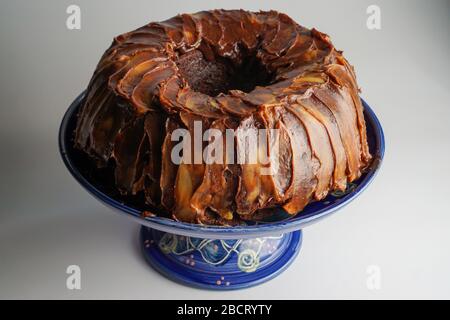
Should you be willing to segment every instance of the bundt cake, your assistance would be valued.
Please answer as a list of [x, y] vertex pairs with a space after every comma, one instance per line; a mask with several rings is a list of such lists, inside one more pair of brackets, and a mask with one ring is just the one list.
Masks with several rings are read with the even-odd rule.
[[[270, 208], [280, 207], [293, 216], [298, 213], [310, 202], [323, 199], [331, 190], [345, 190], [348, 183], [358, 178], [371, 160], [366, 135], [366, 127], [353, 68], [331, 42], [327, 34], [300, 26], [285, 14], [274, 11], [264, 12], [249, 12], [241, 10], [215, 10], [178, 15], [166, 21], [151, 23], [133, 31], [117, 36], [102, 57], [89, 84], [83, 104], [78, 115], [74, 141], [75, 147], [88, 155], [98, 169], [108, 167], [113, 172], [115, 188], [124, 196], [141, 196], [143, 208], [158, 208], [175, 219], [187, 222], [210, 224], [231, 224], [240, 221], [257, 219]], [[231, 130], [234, 134], [231, 139], [223, 139], [218, 145], [228, 152], [216, 155], [224, 160], [208, 163], [195, 148], [181, 151], [183, 161], [176, 163], [170, 155], [181, 140], [178, 129], [195, 134], [197, 122], [202, 133], [211, 128], [224, 135]], [[249, 140], [242, 136], [243, 129], [260, 130], [269, 147], [263, 150], [259, 145], [251, 151]], [[243, 152], [248, 156], [258, 155], [257, 162], [238, 162], [235, 156]], [[273, 166], [277, 157], [277, 169], [269, 174], [263, 170]], [[258, 160], [262, 152], [270, 159], [264, 163]], [[276, 131], [277, 148], [271, 149], [270, 141], [274, 140]], [[214, 139], [201, 140], [202, 147]], [[199, 161], [185, 161], [191, 155]]]

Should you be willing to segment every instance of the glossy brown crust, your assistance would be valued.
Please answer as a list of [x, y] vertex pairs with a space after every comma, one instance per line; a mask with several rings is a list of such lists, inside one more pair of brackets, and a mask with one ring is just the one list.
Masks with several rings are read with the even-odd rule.
[[[114, 166], [117, 189], [124, 195], [144, 194], [147, 203], [164, 209], [175, 219], [191, 222], [223, 224], [236, 224], [242, 219], [256, 219], [265, 213], [267, 208], [281, 206], [291, 214], [298, 214], [310, 201], [323, 199], [332, 189], [346, 189], [347, 183], [357, 179], [370, 162], [363, 111], [353, 68], [334, 47], [326, 34], [300, 26], [285, 14], [274, 11], [264, 12], [249, 12], [241, 10], [216, 10], [179, 15], [163, 22], [151, 23], [133, 31], [117, 36], [101, 58], [88, 87], [85, 103], [79, 114], [74, 145], [95, 159], [97, 166]], [[214, 128], [225, 134], [226, 130], [243, 128], [276, 129], [280, 132], [278, 153], [279, 165], [278, 175], [262, 175], [262, 164], [173, 164], [170, 158], [171, 149], [177, 143], [170, 140], [173, 131], [178, 128], [184, 128], [192, 132], [195, 119], [202, 121], [202, 129]], [[214, 65], [214, 61], [226, 61], [231, 68], [245, 64], [248, 58], [257, 59], [271, 79], [266, 86], [257, 86], [247, 93], [236, 89], [210, 95], [195, 90], [184, 75], [195, 75], [195, 70], [183, 70], [181, 62], [188, 54], [201, 55], [219, 75], [227, 73], [222, 67]], [[243, 140], [237, 134], [234, 140], [236, 151], [242, 147]], [[275, 139], [268, 130], [266, 140]]]

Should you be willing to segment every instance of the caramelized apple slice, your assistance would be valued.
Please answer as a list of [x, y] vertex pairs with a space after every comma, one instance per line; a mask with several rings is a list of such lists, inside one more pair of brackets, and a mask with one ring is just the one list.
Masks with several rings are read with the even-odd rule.
[[[119, 82], [125, 77], [134, 77], [137, 75], [136, 72], [138, 70], [142, 70], [143, 66], [142, 63], [144, 63], [144, 67], [147, 63], [147, 61], [156, 58], [161, 58], [164, 56], [160, 53], [150, 50], [141, 51], [129, 57], [127, 61], [124, 66], [119, 69], [109, 77], [109, 83], [108, 81], [109, 86], [115, 90]], [[134, 70], [130, 74], [126, 74], [131, 71], [130, 70]], [[137, 70], [134, 69], [137, 68]]]
[[153, 104], [157, 97], [157, 92], [159, 84], [165, 81], [171, 77], [175, 73], [173, 65], [169, 64], [162, 64], [148, 72], [145, 75], [137, 86], [135, 87], [131, 96], [131, 100], [136, 109], [137, 114], [144, 113], [149, 110], [154, 109]]
[[327, 73], [333, 77], [334, 81], [342, 87], [348, 88], [342, 90], [348, 93], [351, 97], [356, 111], [358, 126], [360, 137], [360, 141], [362, 148], [362, 161], [366, 164], [370, 163], [371, 157], [367, 141], [366, 125], [363, 113], [363, 109], [361, 101], [357, 93], [358, 89], [354, 76], [353, 71], [351, 67], [346, 60], [342, 58], [344, 66], [334, 64], [329, 66], [327, 69]]
[[119, 132], [116, 137], [112, 156], [114, 159], [116, 164], [115, 171], [115, 178], [116, 184], [121, 192], [124, 194], [132, 192], [132, 186], [136, 178], [136, 160], [138, 153], [139, 146], [146, 137], [144, 133], [144, 118], [139, 118], [130, 123]]
[[117, 98], [111, 94], [98, 106], [98, 111], [92, 122], [91, 126], [90, 139], [91, 149], [95, 154], [97, 158], [101, 159], [104, 165], [106, 165], [111, 155], [113, 149], [115, 138], [119, 131], [131, 118], [130, 112], [127, 108], [118, 106]]
[[346, 153], [348, 169], [348, 177], [349, 181], [353, 181], [361, 175], [360, 168], [361, 164], [360, 159], [361, 150], [359, 132], [356, 123], [356, 112], [351, 101], [343, 97], [339, 89], [330, 82], [326, 87], [322, 87], [318, 88], [314, 91], [314, 95], [326, 105], [335, 117]]
[[280, 13], [278, 14], [279, 22], [279, 26], [278, 31], [275, 36], [273, 40], [269, 43], [262, 46], [262, 49], [266, 51], [268, 54], [273, 55], [273, 58], [281, 56], [291, 45], [296, 39], [297, 31], [296, 23], [289, 17], [284, 14]]
[[223, 110], [224, 110], [224, 113], [227, 113], [238, 116], [246, 116], [250, 114], [251, 112], [256, 111], [254, 107], [246, 103], [240, 99], [240, 98], [228, 95], [220, 95], [215, 98], [215, 99]]
[[268, 151], [270, 159], [270, 164], [273, 169], [273, 174], [269, 176], [272, 178], [275, 187], [274, 190], [274, 204], [282, 204], [288, 200], [292, 195], [288, 191], [293, 181], [292, 173], [293, 169], [292, 144], [287, 129], [281, 120], [280, 107], [270, 107], [262, 109], [261, 114], [264, 118], [267, 124], [267, 128], [275, 130], [268, 132], [269, 140], [269, 147]]
[[[247, 216], [252, 214], [258, 209], [269, 205], [273, 200], [275, 191], [275, 187], [273, 179], [268, 173], [270, 164], [263, 163], [267, 156], [264, 152], [268, 152], [268, 148], [261, 148], [260, 145], [255, 145], [251, 137], [252, 133], [255, 135], [253, 140], [259, 141], [261, 134], [263, 139], [268, 140], [267, 132], [267, 124], [258, 112], [241, 121], [240, 125], [236, 133], [236, 149], [241, 170], [239, 178], [238, 192], [235, 199], [238, 214]], [[265, 131], [259, 131], [259, 129], [266, 129]]]
[[[221, 133], [222, 139], [218, 143], [222, 144], [222, 159], [217, 163], [210, 163], [205, 165], [205, 169], [203, 179], [201, 184], [197, 189], [191, 199], [191, 205], [197, 212], [200, 220], [204, 220], [205, 210], [209, 208], [221, 216], [225, 220], [233, 220], [234, 198], [237, 187], [237, 174], [238, 167], [235, 162], [234, 158], [230, 159], [228, 149], [231, 148], [233, 157], [234, 151], [234, 136], [233, 134], [231, 146], [227, 144], [226, 133], [226, 129], [229, 129], [226, 124], [226, 120], [216, 120], [209, 129], [214, 129]], [[213, 137], [211, 143], [216, 143]]]
[[[202, 118], [193, 114], [184, 112], [180, 114], [181, 119], [185, 125], [190, 134], [192, 146], [191, 147], [190, 161], [183, 159], [178, 168], [174, 191], [175, 205], [174, 213], [176, 218], [183, 221], [194, 222], [197, 220], [197, 212], [191, 205], [191, 199], [194, 193], [202, 182], [205, 168], [203, 161], [199, 164], [195, 164], [195, 140], [197, 133], [195, 133], [195, 122], [199, 120], [202, 124], [202, 128], [208, 128], [209, 124]], [[183, 156], [185, 156], [188, 151], [183, 149]]]
[[177, 102], [182, 106], [185, 111], [193, 113], [201, 116], [213, 118], [219, 118], [225, 116], [221, 109], [217, 101], [213, 98], [205, 94], [195, 91], [194, 91], [189, 88], [182, 88], [178, 93]]
[[168, 212], [172, 212], [175, 202], [174, 196], [175, 182], [177, 175], [178, 165], [173, 162], [171, 158], [171, 153], [173, 148], [176, 143], [172, 141], [172, 134], [174, 130], [180, 127], [178, 123], [171, 118], [167, 118], [165, 125], [165, 138], [164, 138], [161, 150], [161, 174], [160, 178], [161, 200], [161, 204]]
[[125, 75], [118, 81], [117, 88], [117, 92], [124, 97], [129, 99], [137, 85], [141, 82], [144, 76], [149, 72], [156, 68], [166, 67], [170, 64], [164, 62], [168, 60], [162, 56], [157, 56], [153, 58], [142, 62], [134, 66], [134, 67], [127, 71]]
[[183, 31], [183, 21], [182, 16], [178, 15], [162, 22], [156, 23], [158, 25], [164, 29], [169, 39], [174, 43], [176, 47], [183, 47], [185, 44]]
[[288, 109], [299, 118], [306, 130], [312, 151], [312, 157], [318, 159], [320, 166], [316, 173], [317, 185], [314, 195], [316, 200], [321, 200], [328, 194], [332, 181], [332, 175], [334, 168], [334, 162], [333, 153], [327, 132], [324, 126], [303, 107], [299, 105], [288, 106]]
[[285, 203], [282, 207], [290, 214], [296, 214], [304, 208], [309, 202], [313, 193], [314, 193], [317, 185], [317, 181], [316, 176], [319, 165], [313, 155], [309, 143], [306, 131], [300, 120], [288, 110], [282, 110], [281, 115], [282, 120], [288, 130], [292, 146], [293, 168], [293, 182], [288, 191], [292, 194], [292, 198]]
[[222, 32], [217, 18], [213, 14], [212, 12], [208, 11], [202, 11], [192, 15], [192, 19], [193, 19], [200, 30], [202, 35], [203, 39], [210, 43], [213, 47], [217, 46], [222, 36]]
[[333, 183], [333, 189], [345, 190], [347, 185], [347, 177], [346, 173], [347, 165], [347, 159], [345, 150], [336, 120], [332, 112], [319, 100], [313, 96], [306, 98], [297, 100], [297, 102], [319, 121], [326, 129], [332, 147], [334, 158]]

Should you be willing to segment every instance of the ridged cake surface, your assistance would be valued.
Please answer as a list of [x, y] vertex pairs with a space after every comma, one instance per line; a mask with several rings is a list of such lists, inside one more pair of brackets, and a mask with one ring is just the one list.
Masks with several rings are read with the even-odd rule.
[[[249, 12], [241, 10], [214, 10], [176, 16], [166, 21], [150, 23], [136, 30], [117, 36], [102, 57], [89, 84], [84, 104], [79, 114], [75, 136], [75, 146], [89, 155], [99, 168], [110, 166], [114, 171], [116, 188], [124, 195], [144, 195], [145, 204], [160, 208], [177, 220], [199, 223], [230, 224], [243, 220], [258, 219], [268, 208], [281, 207], [291, 214], [297, 214], [311, 201], [323, 199], [331, 190], [344, 190], [348, 183], [357, 179], [370, 162], [363, 111], [353, 68], [331, 42], [327, 34], [300, 26], [285, 14], [276, 12]], [[175, 130], [182, 128], [194, 133], [194, 122], [200, 122], [202, 131], [213, 128], [224, 133], [228, 128], [237, 132], [243, 128], [266, 129], [267, 141], [272, 138], [270, 129], [277, 129], [279, 141], [277, 150], [267, 151], [278, 158], [277, 174], [262, 174], [263, 167], [272, 165], [238, 163], [224, 158], [223, 163], [173, 163], [170, 154], [176, 143], [171, 137]], [[243, 139], [236, 133], [233, 147], [225, 141], [223, 147], [239, 149]]]

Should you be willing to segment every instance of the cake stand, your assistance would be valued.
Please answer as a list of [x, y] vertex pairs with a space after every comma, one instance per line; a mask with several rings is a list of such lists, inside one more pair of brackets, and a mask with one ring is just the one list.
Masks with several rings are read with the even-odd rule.
[[59, 133], [59, 149], [64, 162], [68, 170], [84, 189], [107, 206], [141, 224], [140, 243], [144, 257], [151, 266], [166, 277], [183, 284], [195, 287], [217, 290], [226, 290], [250, 287], [272, 279], [285, 270], [293, 261], [300, 251], [302, 240], [302, 229], [307, 226], [341, 209], [364, 191], [377, 174], [384, 156], [384, 137], [381, 125], [372, 109], [362, 100], [367, 128], [368, 143], [373, 160], [368, 170], [356, 181], [350, 184], [345, 192], [333, 192], [321, 201], [311, 203], [300, 213], [294, 217], [290, 217], [281, 209], [275, 212], [270, 221], [254, 223], [250, 225], [229, 227], [221, 226], [210, 226], [180, 222], [149, 214], [143, 215], [142, 210], [111, 192], [111, 188], [100, 183], [85, 169], [88, 163], [81, 152], [73, 148], [73, 134], [76, 123], [76, 116], [86, 93], [82, 93], [71, 104], [62, 121]]

